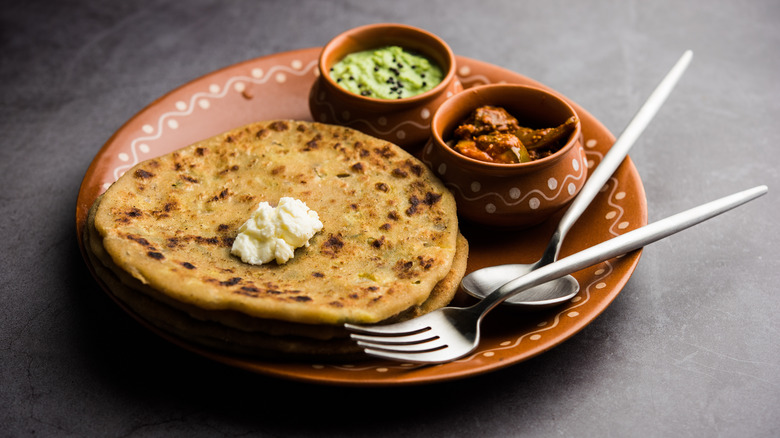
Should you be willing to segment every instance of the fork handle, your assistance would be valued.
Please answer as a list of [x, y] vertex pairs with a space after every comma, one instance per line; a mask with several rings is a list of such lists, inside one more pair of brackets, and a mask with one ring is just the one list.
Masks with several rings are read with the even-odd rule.
[[533, 271], [508, 282], [503, 285], [471, 308], [483, 314], [488, 312], [505, 300], [535, 286], [637, 249], [681, 231], [732, 209], [767, 193], [767, 186], [763, 185], [733, 194], [682, 212], [639, 228], [591, 247]]

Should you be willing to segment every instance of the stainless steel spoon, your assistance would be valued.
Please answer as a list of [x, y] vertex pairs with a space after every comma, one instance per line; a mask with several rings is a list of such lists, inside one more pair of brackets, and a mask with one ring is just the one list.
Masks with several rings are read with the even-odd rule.
[[[567, 233], [623, 161], [632, 146], [658, 111], [687, 68], [692, 58], [692, 51], [688, 50], [682, 56], [657, 87], [636, 114], [590, 176], [585, 184], [560, 221], [540, 260], [531, 264], [508, 264], [483, 268], [469, 274], [462, 279], [461, 286], [468, 294], [481, 299], [509, 281], [556, 261], [563, 241]], [[579, 290], [579, 284], [570, 274], [552, 281], [539, 285], [505, 301], [507, 305], [537, 309], [553, 306], [572, 298]]]

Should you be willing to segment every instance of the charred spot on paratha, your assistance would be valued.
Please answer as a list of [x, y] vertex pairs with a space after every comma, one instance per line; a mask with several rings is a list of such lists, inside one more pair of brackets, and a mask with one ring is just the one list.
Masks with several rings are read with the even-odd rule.
[[152, 173], [146, 170], [142, 169], [137, 169], [134, 174], [135, 177], [141, 179], [147, 179], [155, 177], [154, 173]]
[[289, 130], [289, 124], [285, 121], [273, 121], [269, 126], [272, 130], [280, 132]]
[[329, 235], [326, 241], [323, 243], [321, 252], [331, 257], [335, 257], [338, 253], [344, 246], [344, 241], [343, 237], [340, 233], [335, 235], [333, 234]]

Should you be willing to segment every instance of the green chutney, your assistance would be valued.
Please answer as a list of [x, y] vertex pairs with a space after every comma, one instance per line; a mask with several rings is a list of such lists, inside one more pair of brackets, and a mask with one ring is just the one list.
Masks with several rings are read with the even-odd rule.
[[343, 88], [353, 93], [369, 97], [384, 99], [401, 99], [423, 93], [433, 88], [442, 81], [443, 75], [441, 68], [425, 57], [405, 50], [396, 45], [349, 54], [330, 69], [330, 77]]

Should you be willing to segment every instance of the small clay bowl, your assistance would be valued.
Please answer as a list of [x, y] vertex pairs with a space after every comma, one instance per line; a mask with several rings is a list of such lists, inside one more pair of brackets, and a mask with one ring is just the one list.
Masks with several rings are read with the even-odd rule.
[[[401, 24], [372, 24], [348, 30], [332, 39], [323, 49], [319, 58], [319, 75], [310, 91], [309, 106], [314, 121], [352, 127], [365, 133], [394, 143], [410, 151], [419, 150], [428, 138], [431, 120], [436, 109], [449, 97], [461, 91], [462, 87], [455, 74], [456, 64], [453, 52], [441, 38], [424, 30]], [[329, 75], [330, 68], [349, 53], [395, 45], [425, 56], [442, 68], [443, 78], [438, 85], [424, 93], [400, 99], [385, 99], [362, 96], [343, 89]]]
[[537, 129], [558, 126], [576, 114], [573, 108], [561, 98], [552, 93], [536, 87], [507, 84], [496, 84], [470, 88], [456, 95], [440, 106], [432, 120], [430, 137], [421, 154], [422, 161], [432, 168], [451, 190], [455, 196], [459, 215], [466, 220], [482, 224], [518, 227], [526, 227], [541, 223], [570, 202], [577, 194], [587, 178], [587, 163], [581, 141], [581, 125], [579, 121], [565, 144], [554, 154], [527, 163], [501, 164], [482, 161], [462, 155], [445, 142], [452, 138], [454, 129], [476, 108], [486, 105], [502, 107], [517, 119], [520, 125]]

